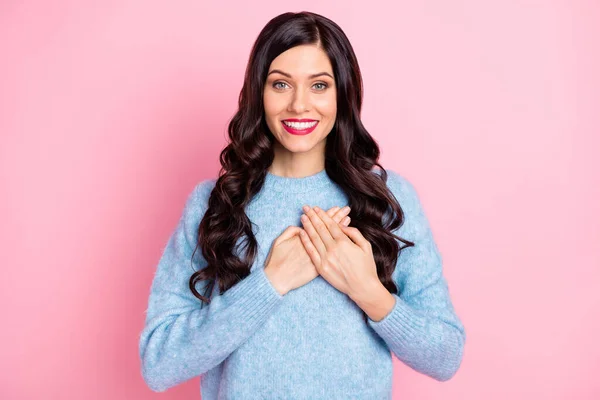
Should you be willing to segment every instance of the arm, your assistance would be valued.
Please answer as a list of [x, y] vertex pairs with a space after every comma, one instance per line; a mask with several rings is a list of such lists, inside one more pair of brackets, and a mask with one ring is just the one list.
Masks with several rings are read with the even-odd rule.
[[406, 220], [397, 235], [415, 243], [415, 247], [407, 247], [400, 252], [393, 277], [400, 294], [391, 294], [396, 302], [388, 302], [392, 310], [379, 321], [368, 319], [368, 323], [384, 340], [396, 357], [410, 367], [439, 381], [446, 381], [456, 373], [462, 361], [465, 338], [464, 326], [456, 314], [452, 305], [446, 280], [442, 271], [442, 259], [433, 237], [429, 224], [415, 189], [410, 182], [400, 176], [393, 171], [388, 170], [388, 185], [402, 206]]
[[[151, 390], [160, 392], [208, 371], [222, 362], [260, 327], [280, 304], [283, 298], [272, 285], [261, 268], [257, 268], [249, 275], [221, 295], [216, 288], [210, 304], [205, 304], [193, 295], [189, 288], [189, 279], [192, 274], [191, 259], [197, 238], [197, 229], [202, 216], [210, 187], [207, 180], [196, 186], [188, 198], [181, 218], [169, 240], [160, 259], [151, 287], [145, 324], [139, 340], [139, 351], [143, 378]], [[194, 271], [203, 268], [207, 264], [198, 247], [193, 260]], [[200, 294], [204, 294], [204, 285], [196, 288]]]

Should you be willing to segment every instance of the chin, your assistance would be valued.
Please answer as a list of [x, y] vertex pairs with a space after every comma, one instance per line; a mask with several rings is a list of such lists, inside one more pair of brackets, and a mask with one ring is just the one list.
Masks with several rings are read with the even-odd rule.
[[310, 151], [315, 147], [313, 146], [284, 146], [284, 148], [288, 151], [292, 153], [305, 153]]

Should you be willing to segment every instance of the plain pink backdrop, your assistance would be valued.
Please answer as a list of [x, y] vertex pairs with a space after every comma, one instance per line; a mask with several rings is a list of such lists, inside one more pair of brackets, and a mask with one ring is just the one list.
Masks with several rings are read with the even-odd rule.
[[102, 1], [3, 1], [0, 5], [0, 241], [0, 301], [2, 305], [0, 397], [4, 399], [188, 399], [200, 397], [198, 377], [159, 395], [150, 391], [141, 378], [138, 345], [151, 283], [159, 257], [180, 216], [186, 196], [198, 181], [216, 176], [227, 125], [233, 115], [251, 45], [266, 21], [282, 12], [308, 10], [330, 17], [346, 31], [357, 53], [365, 84], [363, 122], [382, 148], [382, 164], [401, 173], [417, 186], [441, 251], [454, 305], [468, 332], [462, 368], [450, 382], [441, 383], [417, 373], [395, 359], [394, 399], [600, 399], [600, 263], [599, 58], [598, 50], [600, 3], [596, 1], [517, 1], [439, 0], [374, 2], [353, 1], [241, 2], [108, 0]]

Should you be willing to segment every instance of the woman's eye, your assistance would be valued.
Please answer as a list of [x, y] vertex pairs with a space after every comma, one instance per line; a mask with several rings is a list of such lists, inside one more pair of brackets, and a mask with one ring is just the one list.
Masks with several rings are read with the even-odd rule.
[[285, 88], [277, 85], [287, 85], [283, 82], [275, 82], [274, 84], [273, 82], [273, 87], [277, 89], [282, 89]]
[[[286, 89], [284, 88], [288, 85], [284, 82], [278, 81], [272, 84], [272, 87], [276, 89]], [[329, 86], [325, 83], [315, 83], [313, 86], [314, 88], [315, 86], [318, 91], [322, 91], [324, 90]]]

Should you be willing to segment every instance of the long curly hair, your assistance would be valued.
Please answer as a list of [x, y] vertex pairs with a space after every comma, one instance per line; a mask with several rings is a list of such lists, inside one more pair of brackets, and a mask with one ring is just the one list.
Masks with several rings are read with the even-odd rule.
[[[337, 93], [337, 112], [335, 124], [326, 139], [325, 162], [326, 173], [346, 194], [349, 200], [351, 222], [371, 244], [379, 278], [383, 285], [392, 293], [397, 293], [397, 288], [391, 277], [401, 249], [397, 240], [406, 244], [402, 249], [415, 244], [391, 233], [404, 224], [404, 214], [396, 198], [387, 187], [387, 172], [378, 162], [380, 151], [378, 145], [364, 127], [360, 119], [363, 94], [362, 78], [356, 56], [347, 37], [338, 25], [326, 17], [311, 12], [283, 13], [270, 20], [257, 37], [250, 54], [239, 99], [239, 108], [228, 125], [229, 143], [220, 154], [221, 169], [208, 201], [207, 208], [198, 228], [198, 241], [194, 254], [199, 246], [208, 265], [193, 273], [189, 281], [189, 288], [202, 302], [209, 303], [216, 281], [221, 294], [250, 274], [250, 268], [257, 254], [257, 242], [252, 230], [251, 222], [243, 209], [262, 188], [268, 169], [274, 158], [274, 137], [266, 125], [263, 102], [263, 90], [271, 62], [280, 54], [293, 47], [308, 44], [320, 46], [328, 56], [333, 68]], [[238, 239], [243, 241], [246, 252], [243, 260], [234, 253]], [[204, 296], [195, 289], [197, 282], [206, 283]], [[376, 164], [380, 170], [379, 174], [371, 172]]]

